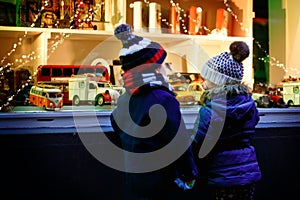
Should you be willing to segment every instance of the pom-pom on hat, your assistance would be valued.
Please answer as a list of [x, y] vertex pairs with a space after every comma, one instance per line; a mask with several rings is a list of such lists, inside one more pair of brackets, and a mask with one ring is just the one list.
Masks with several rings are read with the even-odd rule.
[[244, 74], [242, 61], [249, 56], [249, 46], [244, 42], [238, 41], [231, 43], [229, 48], [230, 52], [224, 52], [212, 58], [205, 63], [201, 71], [201, 75], [204, 79], [208, 80], [217, 85], [229, 84], [236, 83], [241, 83]]
[[164, 62], [167, 54], [161, 45], [146, 38], [141, 37], [136, 35], [132, 33], [132, 29], [130, 25], [126, 24], [122, 24], [115, 28], [114, 34], [116, 38], [122, 42], [123, 47], [120, 51], [119, 56], [121, 64], [124, 71], [132, 69], [138, 66], [141, 66], [143, 70], [148, 70], [153, 69], [157, 67]]

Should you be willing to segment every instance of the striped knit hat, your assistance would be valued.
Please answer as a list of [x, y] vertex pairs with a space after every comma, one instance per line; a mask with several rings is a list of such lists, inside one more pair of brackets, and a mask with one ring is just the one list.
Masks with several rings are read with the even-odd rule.
[[119, 55], [121, 64], [122, 64], [122, 69], [125, 71], [132, 69], [138, 66], [141, 66], [141, 71], [148, 70], [152, 70], [158, 67], [158, 65], [162, 64], [167, 54], [161, 45], [146, 38], [141, 37], [133, 34], [131, 26], [127, 24], [121, 24], [115, 29], [114, 34], [117, 39], [121, 40], [123, 47], [120, 51]]
[[249, 56], [249, 47], [245, 42], [239, 41], [231, 43], [229, 48], [230, 52], [224, 52], [219, 55], [212, 58], [205, 63], [201, 71], [201, 75], [204, 79], [208, 80], [217, 85], [229, 84], [234, 83], [241, 83], [244, 74], [242, 61]]

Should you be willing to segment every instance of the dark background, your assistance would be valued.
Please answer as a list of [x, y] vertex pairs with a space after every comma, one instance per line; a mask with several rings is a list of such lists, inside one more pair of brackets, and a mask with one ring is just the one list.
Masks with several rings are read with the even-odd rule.
[[253, 61], [254, 75], [255, 83], [268, 83], [269, 77], [269, 72], [268, 70], [269, 64], [262, 61], [261, 58], [265, 58], [269, 53], [269, 42], [268, 19], [268, 0], [254, 0], [253, 3], [253, 10], [255, 13], [255, 17], [253, 20], [253, 35], [254, 39], [253, 44]]
[[253, 9], [255, 13], [256, 18], [257, 17], [264, 18], [268, 18], [268, 0], [254, 0], [253, 3]]
[[[107, 199], [130, 200], [127, 196], [124, 178], [124, 174], [106, 166], [97, 160], [88, 152], [77, 134], [71, 133], [55, 134], [51, 133], [47, 134], [23, 134], [19, 135], [9, 134], [0, 134], [0, 156], [1, 160], [0, 165], [0, 199], [10, 199], [8, 200], [21, 199], [58, 200], [63, 199], [82, 200]], [[253, 142], [256, 148], [259, 162], [263, 176], [261, 181], [256, 185], [255, 200], [285, 200], [296, 199], [300, 185], [300, 163], [298, 160], [300, 152], [299, 145], [300, 141], [299, 126], [288, 128], [257, 128]], [[170, 194], [168, 199], [178, 200], [187, 199], [196, 199], [211, 200], [212, 193], [210, 189], [201, 182], [197, 182], [194, 189], [188, 192], [174, 191]], [[114, 140], [116, 136], [113, 132], [107, 132], [107, 136]], [[102, 145], [95, 141], [91, 141], [90, 145]]]

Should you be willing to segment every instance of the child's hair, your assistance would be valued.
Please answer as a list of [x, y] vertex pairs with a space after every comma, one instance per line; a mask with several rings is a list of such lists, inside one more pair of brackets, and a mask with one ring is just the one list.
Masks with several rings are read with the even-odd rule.
[[212, 100], [213, 96], [224, 95], [226, 95], [226, 98], [235, 97], [233, 96], [241, 95], [245, 95], [250, 94], [250, 90], [248, 86], [243, 84], [227, 84], [219, 87], [216, 87], [205, 91], [202, 95], [200, 99], [200, 103], [201, 105], [205, 105], [205, 101], [208, 100]]

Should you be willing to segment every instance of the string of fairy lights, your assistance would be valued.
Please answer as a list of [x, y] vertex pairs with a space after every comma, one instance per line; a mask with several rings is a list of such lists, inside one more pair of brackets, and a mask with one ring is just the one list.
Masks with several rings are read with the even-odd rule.
[[[40, 52], [40, 48], [36, 48], [38, 49], [32, 51], [28, 54], [24, 54], [19, 57], [20, 58], [15, 58], [15, 62], [7, 62], [5, 66], [1, 67], [0, 66], [0, 77], [4, 76], [5, 73], [7, 73], [11, 72], [13, 66], [17, 65], [18, 66], [23, 66], [29, 63], [34, 60], [38, 59], [42, 56], [40, 54], [36, 54], [36, 52]], [[18, 47], [22, 46], [23, 42], [27, 37], [29, 32], [25, 31], [23, 35], [24, 36], [18, 37], [17, 42], [13, 44], [13, 46], [3, 58], [1, 59], [0, 64], [2, 66], [9, 57], [10, 57], [17, 51]], [[7, 101], [0, 105], [0, 111], [2, 111], [4, 107], [5, 108], [11, 105], [11, 103], [16, 95], [18, 95], [24, 88], [28, 86], [31, 81], [32, 83], [32, 76], [29, 76], [25, 83], [20, 86], [16, 91], [15, 93], [7, 97]], [[36, 14], [34, 19], [30, 26], [32, 28], [36, 27], [37, 20], [39, 19], [42, 13], [49, 4], [48, 0], [46, 0], [37, 14]], [[34, 75], [36, 75], [36, 71], [35, 70]], [[57, 44], [53, 44], [55, 48], [55, 46]]]
[[71, 28], [76, 28], [76, 24], [78, 27], [79, 28], [83, 28], [84, 24], [86, 24], [91, 28], [92, 28], [91, 21], [92, 23], [92, 18], [94, 11], [90, 6], [90, 4], [87, 5], [88, 9], [87, 17], [81, 18], [82, 9], [83, 11], [86, 7], [86, 4], [81, 0], [77, 5], [76, 10], [74, 15], [74, 19], [75, 23], [69, 28], [73, 29]]
[[248, 36], [249, 32], [249, 29], [244, 26], [243, 22], [238, 19], [238, 15], [234, 13], [234, 11], [232, 9], [228, 0], [224, 0], [224, 2], [223, 2], [225, 6], [227, 11], [232, 15], [234, 20], [235, 20], [235, 22], [239, 24], [240, 29], [246, 33]]
[[[40, 52], [40, 48], [36, 48], [38, 49], [32, 51], [28, 54], [23, 54], [20, 58], [16, 58], [14, 62], [7, 62], [5, 66], [0, 68], [0, 77], [2, 77], [5, 73], [9, 73], [15, 65], [19, 66], [23, 66], [35, 60], [40, 58], [41, 56], [40, 54], [36, 54], [36, 52]], [[91, 8], [89, 8], [87, 17], [82, 19], [80, 15], [85, 5], [84, 4], [83, 0], [81, 0], [77, 5], [76, 9], [70, 23], [71, 24], [69, 28], [72, 29], [77, 27], [82, 28], [85, 22], [89, 25], [92, 20], [92, 12], [93, 12]], [[66, 38], [70, 37], [70, 34], [62, 33], [55, 35], [51, 42], [49, 42], [48, 47], [47, 57], [48, 59], [63, 42]], [[32, 76], [29, 76], [27, 81], [19, 87], [15, 93], [7, 97], [6, 102], [0, 106], [0, 112], [4, 108], [10, 106], [15, 96], [19, 94], [20, 91], [29, 85], [29, 83], [33, 81], [33, 77], [37, 75], [37, 70], [35, 70]], [[27, 38], [28, 33], [29, 32], [25, 31], [24, 35], [18, 38], [18, 42], [14, 43], [12, 49], [8, 52], [6, 56], [4, 56], [0, 62], [0, 65], [2, 66], [8, 58], [12, 56], [15, 51], [22, 45], [24, 40]], [[30, 26], [32, 28], [36, 27], [37, 21], [41, 17], [42, 13], [49, 5], [49, 1], [45, 0], [38, 13], [36, 14], [34, 19]], [[57, 25], [54, 26], [57, 27]]]
[[[81, 14], [86, 5], [83, 0], [80, 0], [77, 4], [74, 14], [71, 18], [70, 25], [69, 29], [79, 28], [83, 28], [84, 24], [87, 24], [91, 28], [92, 16], [94, 12], [92, 8], [88, 4], [88, 11], [86, 17], [82, 18]], [[36, 52], [41, 52], [39, 47], [37, 49], [30, 52], [30, 53], [21, 55], [21, 57], [14, 60], [14, 62], [7, 62], [3, 67], [0, 67], [0, 77], [2, 77], [6, 71], [6, 73], [10, 71], [13, 66], [23, 66], [43, 56]], [[179, 4], [172, 0], [170, 0], [170, 6], [176, 8], [177, 19], [176, 23], [180, 24], [184, 34], [190, 34], [186, 26], [187, 19], [189, 21], [189, 16], [185, 10]], [[265, 57], [257, 59], [263, 62], [269, 62], [269, 66], [274, 66], [287, 72], [288, 72], [287, 67], [274, 57], [270, 57], [267, 52], [258, 41], [253, 38], [254, 43], [265, 55]], [[51, 54], [53, 54], [58, 47], [63, 43], [66, 38], [70, 37], [71, 34], [61, 33], [54, 36], [48, 46], [47, 58], [49, 58]], [[23, 35], [17, 39], [17, 40], [12, 46], [11, 50], [2, 58], [0, 62], [0, 66], [2, 66], [16, 51], [19, 47], [23, 45], [24, 41], [28, 37], [28, 33], [26, 30]], [[233, 10], [230, 5], [231, 1], [229, 0], [224, 0], [223, 2], [225, 6], [227, 11], [231, 14], [236, 23], [239, 24], [241, 30], [248, 34], [249, 32], [248, 28], [245, 27], [243, 23], [238, 16]], [[6, 103], [0, 106], [0, 112], [4, 107], [9, 106], [15, 95], [16, 95], [32, 81], [32, 76], [29, 76], [28, 80], [17, 89], [16, 93], [8, 97]], [[39, 11], [35, 16], [34, 20], [30, 26], [32, 28], [36, 27], [37, 23], [41, 16], [43, 11], [49, 6], [49, 0], [45, 0]], [[168, 19], [162, 18], [161, 21], [169, 27], [175, 26]], [[207, 34], [214, 32], [211, 30], [205, 26], [202, 25], [201, 27]], [[297, 68], [289, 68], [289, 70], [295, 71], [297, 75], [300, 74]], [[149, 6], [150, 1], [148, 0], [143, 1]], [[37, 70], [33, 74], [34, 77], [37, 73]]]
[[[270, 57], [268, 53], [262, 46], [258, 41], [254, 40], [255, 45], [264, 53], [265, 57], [258, 57], [257, 59], [265, 63], [269, 63], [271, 67], [272, 66], [275, 66], [280, 69], [284, 71], [284, 72], [288, 72], [288, 71], [285, 65], [283, 64], [278, 60], [274, 57]], [[299, 74], [299, 73], [300, 72], [296, 73]]]
[[[278, 68], [286, 72], [287, 74], [288, 70], [284, 64], [274, 57], [270, 57], [268, 53], [267, 52], [258, 41], [253, 38], [254, 43], [265, 55], [265, 57], [260, 58], [256, 58], [259, 60], [265, 63], [269, 63], [270, 66], [273, 66]], [[170, 5], [176, 7], [177, 15], [180, 16], [184, 16], [183, 18], [181, 17], [178, 18], [182, 27], [183, 31], [185, 34], [189, 34], [185, 24], [187, 18], [189, 20], [189, 16], [185, 13], [188, 13], [183, 9], [182, 9], [178, 3], [176, 3], [172, 0], [170, 0]], [[235, 13], [231, 7], [230, 2], [232, 2], [228, 0], [224, 0], [223, 2], [226, 8], [226, 9], [231, 15], [237, 24], [239, 25], [240, 29], [246, 33], [246, 35], [249, 35], [249, 29], [245, 27], [243, 22], [239, 19], [238, 15]], [[211, 30], [207, 27], [202, 25], [201, 27], [205, 32], [209, 34], [213, 32], [213, 30]], [[169, 23], [167, 19], [162, 19], [163, 22], [168, 26], [173, 26], [173, 25]], [[296, 73], [296, 74], [300, 74], [299, 70], [296, 68], [289, 68], [289, 70], [297, 72]], [[150, 2], [146, 1], [144, 2], [148, 3]], [[191, 19], [194, 21], [195, 23], [195, 19]]]

